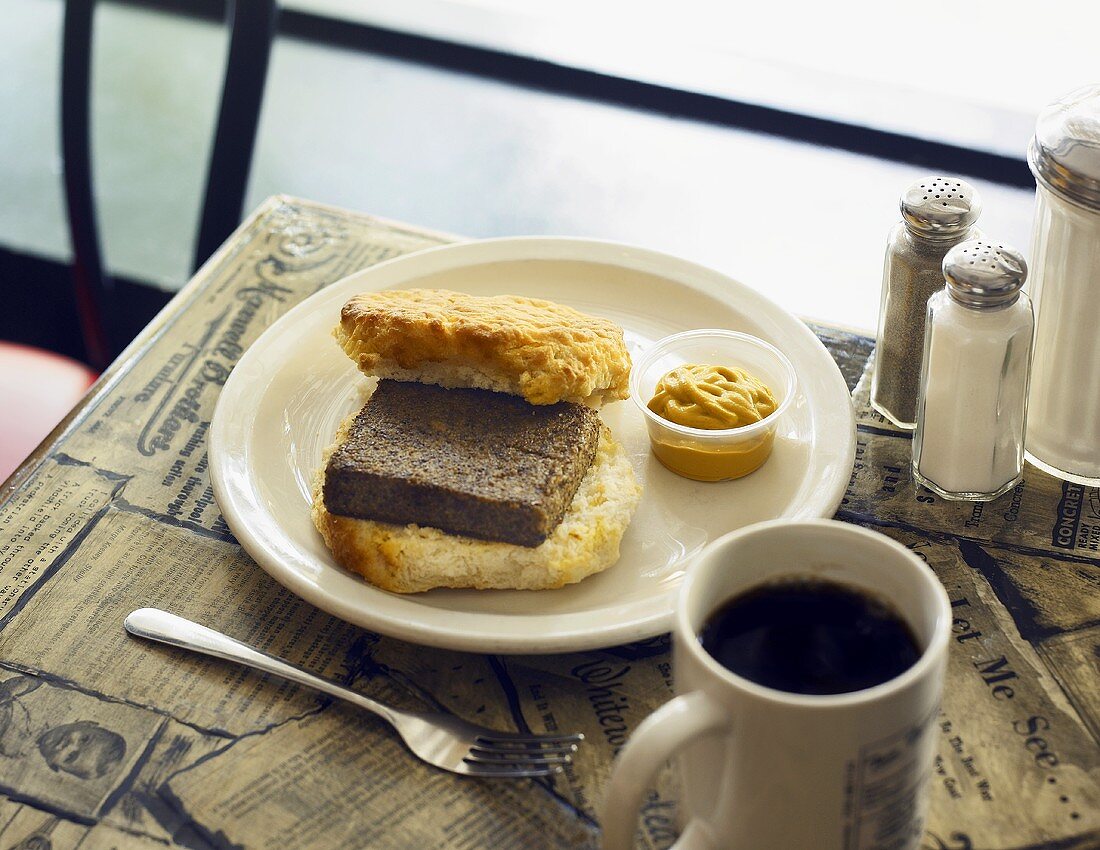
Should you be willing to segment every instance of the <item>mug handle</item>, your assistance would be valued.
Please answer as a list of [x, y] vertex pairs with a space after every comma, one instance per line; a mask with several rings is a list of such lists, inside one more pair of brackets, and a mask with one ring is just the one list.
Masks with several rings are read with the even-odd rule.
[[[633, 848], [638, 816], [644, 795], [660, 766], [677, 751], [699, 736], [724, 730], [729, 724], [728, 712], [702, 691], [696, 691], [672, 699], [646, 718], [634, 732], [616, 759], [602, 809], [602, 850], [629, 850]], [[700, 822], [692, 820], [670, 850], [708, 850], [714, 846]]]

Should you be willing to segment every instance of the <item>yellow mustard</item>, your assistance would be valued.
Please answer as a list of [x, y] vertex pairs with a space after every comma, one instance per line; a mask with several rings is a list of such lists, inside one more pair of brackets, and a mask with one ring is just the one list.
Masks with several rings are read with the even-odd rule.
[[741, 369], [690, 363], [671, 370], [657, 383], [654, 396], [647, 405], [649, 409], [666, 420], [683, 426], [706, 430], [718, 430], [742, 427], [759, 421], [776, 410], [776, 400], [768, 387], [754, 376]]
[[[697, 364], [691, 364], [672, 370], [659, 381], [648, 407], [661, 418], [680, 425], [701, 430], [725, 430], [739, 428], [759, 421], [775, 411], [777, 403], [770, 389], [757, 378], [741, 369]], [[700, 439], [650, 427], [652, 450], [662, 464], [678, 474], [695, 480], [716, 481], [742, 477], [758, 469], [770, 456], [774, 441], [774, 428], [746, 437], [732, 435], [727, 439], [708, 438]]]

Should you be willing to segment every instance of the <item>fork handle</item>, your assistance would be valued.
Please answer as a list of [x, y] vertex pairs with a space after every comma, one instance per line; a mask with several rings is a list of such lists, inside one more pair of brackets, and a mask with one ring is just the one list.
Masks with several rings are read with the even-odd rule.
[[374, 713], [392, 725], [397, 725], [396, 710], [352, 690], [317, 676], [299, 667], [243, 642], [184, 618], [156, 608], [142, 608], [129, 613], [124, 622], [125, 629], [133, 635], [241, 664], [291, 681], [348, 701]]

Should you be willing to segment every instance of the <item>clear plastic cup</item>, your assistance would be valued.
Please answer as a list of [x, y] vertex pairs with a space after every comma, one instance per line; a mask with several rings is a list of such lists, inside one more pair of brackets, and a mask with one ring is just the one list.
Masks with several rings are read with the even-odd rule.
[[[761, 467], [770, 456], [778, 423], [795, 395], [797, 380], [793, 367], [785, 355], [772, 345], [748, 334], [720, 329], [698, 329], [675, 334], [660, 340], [634, 360], [630, 381], [631, 396], [645, 418], [653, 452], [660, 462], [675, 473], [698, 481], [722, 481], [743, 477]], [[765, 418], [742, 427], [719, 430], [700, 429], [669, 422], [647, 407], [659, 380], [673, 369], [687, 364], [702, 364], [742, 369], [759, 379], [770, 389], [777, 402], [777, 408]]]

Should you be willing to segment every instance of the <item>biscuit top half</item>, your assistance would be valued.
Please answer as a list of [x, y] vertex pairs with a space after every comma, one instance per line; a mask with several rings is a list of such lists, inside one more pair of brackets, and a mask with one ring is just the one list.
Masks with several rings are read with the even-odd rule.
[[537, 406], [567, 400], [592, 405], [627, 397], [630, 360], [619, 325], [550, 301], [510, 295], [476, 296], [444, 290], [410, 289], [364, 293], [351, 298], [343, 307], [339, 323], [334, 332], [342, 348], [364, 374], [437, 384], [448, 387], [476, 387], [520, 395]]

